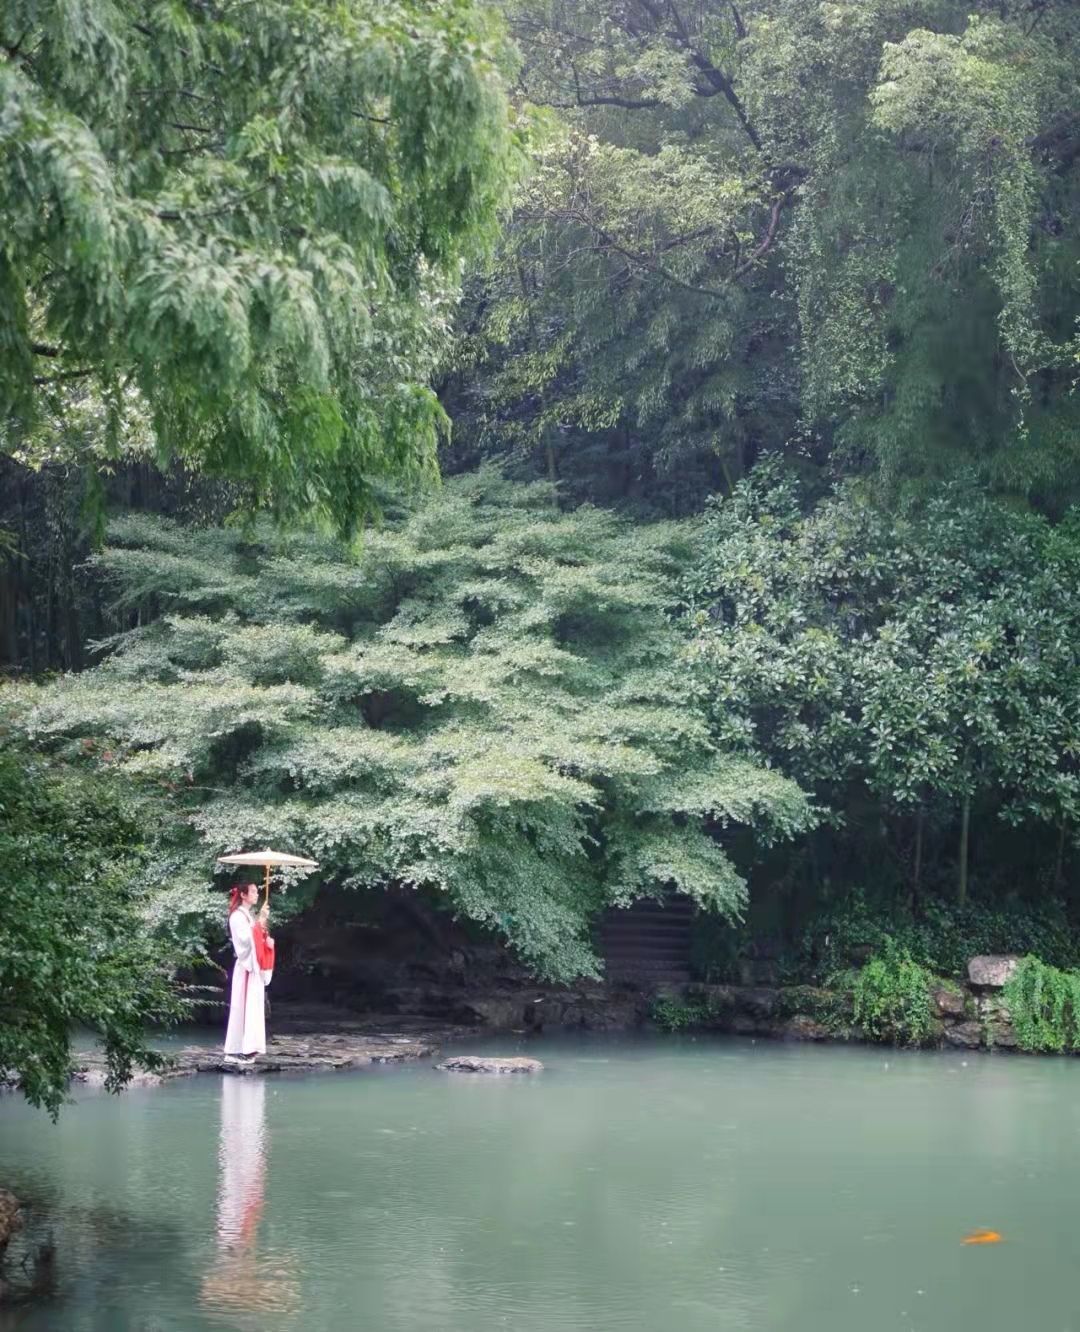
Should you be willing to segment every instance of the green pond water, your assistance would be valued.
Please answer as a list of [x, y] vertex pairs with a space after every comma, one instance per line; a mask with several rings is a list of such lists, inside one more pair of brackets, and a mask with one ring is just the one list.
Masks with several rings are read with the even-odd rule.
[[[58, 1259], [57, 1293], [19, 1322], [20, 1332], [158, 1332], [220, 1328], [387, 1332], [645, 1332], [909, 1332], [1080, 1332], [1080, 1288], [1075, 1217], [1080, 1200], [1080, 1061], [896, 1053], [729, 1042], [579, 1040], [528, 1044], [547, 1066], [539, 1077], [446, 1076], [425, 1065], [300, 1078], [201, 1077], [113, 1097], [87, 1092], [54, 1125], [10, 1097], [0, 1101], [0, 1181], [53, 1203]], [[980, 1226], [1002, 1233], [1001, 1244], [965, 1247], [961, 1237]]]

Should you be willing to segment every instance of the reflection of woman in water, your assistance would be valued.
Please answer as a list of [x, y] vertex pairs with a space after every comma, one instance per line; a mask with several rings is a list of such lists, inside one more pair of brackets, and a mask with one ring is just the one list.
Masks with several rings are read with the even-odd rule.
[[[267, 910], [255, 917], [254, 906], [258, 896], [258, 887], [252, 884], [234, 886], [230, 900], [229, 931], [236, 957], [232, 977], [228, 1023], [224, 1047], [226, 1060], [247, 1059], [266, 1052], [265, 1013], [265, 990], [271, 978], [273, 963], [273, 941], [266, 932]], [[262, 965], [269, 959], [269, 966]]]
[[[265, 1082], [260, 1078], [228, 1078], [222, 1080], [221, 1124], [219, 1146], [219, 1185], [214, 1263], [202, 1279], [202, 1302], [219, 1313], [238, 1315], [296, 1312], [299, 1294], [294, 1255], [258, 1254], [258, 1230], [265, 1199], [267, 1148], [265, 1120]], [[244, 1319], [234, 1319], [240, 1327], [255, 1326]]]
[[265, 1142], [265, 1083], [262, 1078], [229, 1078], [222, 1079], [221, 1129], [218, 1154], [220, 1175], [217, 1232], [219, 1251], [235, 1253], [253, 1248], [264, 1200], [266, 1159]]

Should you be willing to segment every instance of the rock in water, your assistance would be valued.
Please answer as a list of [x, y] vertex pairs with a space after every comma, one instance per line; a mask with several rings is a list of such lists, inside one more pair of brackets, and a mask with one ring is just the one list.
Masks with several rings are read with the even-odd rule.
[[968, 964], [968, 974], [970, 982], [974, 985], [987, 988], [1001, 988], [1011, 979], [1017, 969], [1019, 958], [1015, 956], [1003, 955], [987, 955], [972, 958]]
[[462, 1055], [449, 1058], [435, 1066], [437, 1070], [495, 1074], [510, 1073], [536, 1073], [543, 1069], [542, 1063], [536, 1059], [521, 1057], [498, 1058]]
[[19, 1200], [10, 1191], [0, 1188], [0, 1254], [5, 1249], [12, 1236], [21, 1228], [22, 1218]]

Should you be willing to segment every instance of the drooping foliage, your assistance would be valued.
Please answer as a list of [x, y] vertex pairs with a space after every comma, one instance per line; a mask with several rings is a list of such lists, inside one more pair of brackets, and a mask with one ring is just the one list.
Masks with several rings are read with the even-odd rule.
[[1021, 959], [1015, 973], [1005, 985], [1003, 996], [1019, 1046], [1026, 1051], [1060, 1053], [1066, 1050], [1076, 1052], [1080, 1047], [1080, 974], [1074, 969], [1064, 970], [1048, 964], [1036, 956], [1029, 955]]
[[184, 921], [194, 925], [201, 904], [197, 893], [184, 894], [152, 840], [158, 823], [149, 802], [136, 800], [126, 785], [102, 774], [92, 762], [52, 768], [6, 733], [0, 751], [0, 854], [3, 858], [3, 909], [0, 913], [0, 1075], [14, 1080], [30, 1103], [57, 1115], [78, 1059], [71, 1044], [78, 1028], [88, 1029], [100, 1040], [107, 1057], [108, 1087], [114, 1091], [129, 1078], [134, 1064], [155, 1068], [160, 1059], [147, 1046], [147, 1023], [175, 1021], [185, 1010], [172, 982], [174, 966], [189, 952], [191, 937], [184, 938]]
[[696, 636], [694, 652], [703, 689], [714, 705], [713, 723], [719, 739], [775, 764], [827, 801], [839, 819], [848, 811], [853, 788], [863, 788], [887, 812], [916, 827], [911, 873], [918, 888], [924, 819], [957, 829], [959, 897], [966, 895], [970, 825], [973, 807], [1016, 828], [1040, 829], [1057, 853], [1056, 877], [1080, 827], [1080, 611], [1076, 596], [1080, 551], [1074, 517], [1057, 526], [957, 485], [920, 504], [885, 512], [849, 484], [805, 512], [795, 484], [776, 467], [764, 467], [710, 509], [699, 559], [686, 584]]
[[935, 1021], [930, 996], [931, 973], [891, 939], [887, 937], [880, 955], [870, 959], [854, 978], [852, 992], [854, 1021], [875, 1041], [906, 1046], [918, 1046], [930, 1043], [934, 1035]]
[[288, 514], [322, 512], [346, 529], [372, 507], [379, 480], [430, 477], [444, 417], [427, 384], [444, 340], [461, 259], [488, 239], [510, 175], [514, 141], [500, 73], [508, 55], [492, 11], [466, 0], [355, 0], [331, 6], [288, 0], [207, 4], [13, 0], [0, 11], [0, 417], [5, 446], [32, 460], [153, 450], [243, 486], [242, 502]]
[[36, 691], [26, 725], [37, 738], [107, 736], [122, 772], [177, 787], [175, 800], [202, 835], [204, 862], [214, 851], [265, 843], [300, 846], [318, 858], [325, 874], [361, 889], [394, 882], [433, 889], [452, 910], [500, 931], [540, 971], [563, 977], [595, 969], [588, 928], [599, 907], [676, 887], [707, 908], [738, 915], [744, 884], [722, 845], [728, 824], [749, 825], [764, 842], [806, 828], [813, 817], [798, 787], [776, 773], [715, 746], [679, 658], [681, 639], [669, 615], [690, 533], [680, 525], [631, 528], [599, 509], [560, 513], [547, 486], [511, 487], [486, 468], [366, 539], [358, 554], [313, 536], [253, 540], [230, 530], [189, 531], [135, 515], [116, 522], [99, 566], [123, 602], [162, 616], [119, 637], [101, 666]]
[[819, 462], [838, 451], [848, 469], [879, 463], [887, 475], [923, 483], [965, 463], [995, 489], [1034, 495], [1051, 507], [1078, 490], [1076, 367], [1079, 160], [1080, 10], [1071, 3], [985, 0], [754, 0], [720, 5], [674, 0], [562, 3], [510, 0], [506, 6], [523, 53], [519, 91], [558, 117], [526, 184], [494, 274], [475, 294], [462, 351], [469, 367], [449, 396], [470, 437], [525, 454], [564, 477], [574, 492], [672, 509], [693, 507], [695, 492], [729, 486], [764, 450], [787, 446]]

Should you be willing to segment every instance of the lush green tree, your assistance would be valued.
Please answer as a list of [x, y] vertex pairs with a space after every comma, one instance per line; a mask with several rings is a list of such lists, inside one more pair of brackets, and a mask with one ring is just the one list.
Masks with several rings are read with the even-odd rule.
[[10, 0], [0, 15], [0, 427], [6, 447], [31, 460], [148, 450], [242, 485], [241, 503], [285, 514], [326, 514], [345, 530], [372, 508], [378, 482], [431, 476], [444, 417], [427, 383], [445, 337], [462, 260], [487, 241], [506, 192], [516, 148], [501, 78], [508, 52], [491, 12], [468, 0], [354, 0], [331, 7], [294, 0], [157, 3], [99, 0], [73, 5], [41, 0]]
[[870, 446], [891, 472], [946, 477], [961, 461], [977, 467], [988, 485], [1060, 503], [1062, 482], [1077, 491], [1077, 419], [1069, 366], [1078, 311], [1071, 273], [1080, 257], [1080, 235], [1075, 225], [1080, 14], [1072, 4], [955, 3], [951, 0], [889, 1], [876, 5], [782, 6], [784, 16], [762, 28], [754, 59], [757, 70], [816, 85], [773, 130], [778, 142], [797, 152], [812, 139], [814, 168], [804, 184], [789, 249], [799, 289], [805, 416], [834, 423], [843, 443], [856, 451]]
[[433, 890], [451, 910], [501, 931], [535, 969], [555, 977], [595, 971], [589, 925], [599, 908], [677, 887], [706, 908], [736, 916], [744, 903], [744, 883], [724, 848], [728, 824], [749, 826], [763, 843], [809, 826], [811, 811], [794, 782], [714, 744], [679, 660], [681, 638], [669, 614], [690, 533], [679, 525], [630, 527], [601, 510], [558, 511], [549, 486], [513, 487], [485, 468], [368, 538], [357, 553], [317, 537], [258, 538], [222, 529], [191, 531], [134, 515], [115, 523], [99, 564], [125, 602], [161, 616], [120, 638], [102, 665], [40, 689], [12, 691], [37, 738], [108, 736], [118, 767], [133, 777], [168, 783], [205, 844], [200, 856], [254, 842], [300, 846], [317, 857], [326, 875], [359, 889], [397, 882]]
[[161, 1060], [147, 1045], [147, 1024], [174, 1021], [185, 1010], [173, 983], [174, 968], [188, 953], [204, 903], [197, 889], [182, 886], [151, 845], [158, 822], [148, 801], [135, 801], [123, 783], [101, 772], [101, 753], [86, 752], [76, 764], [52, 766], [7, 735], [0, 751], [0, 851], [4, 868], [3, 910], [0, 914], [0, 1075], [15, 1082], [30, 1103], [57, 1115], [77, 1063], [71, 1040], [77, 1028], [89, 1029], [103, 1045], [107, 1058], [107, 1087], [115, 1092], [130, 1078], [134, 1064], [155, 1068]]
[[741, 101], [721, 67], [735, 35], [727, 9], [703, 20], [716, 40], [714, 60], [703, 41], [689, 48], [657, 4], [550, 5], [514, 0], [505, 6], [523, 54], [519, 93], [531, 103], [554, 109], [494, 269], [464, 307], [459, 377], [448, 386], [448, 398], [467, 444], [531, 457], [572, 496], [634, 501], [644, 511], [685, 512], [699, 507], [701, 494], [737, 477], [764, 443], [778, 447], [797, 425], [797, 380], [790, 354], [790, 327], [796, 312], [773, 260], [778, 218], [772, 209], [777, 189], [785, 197], [796, 179], [765, 168]]
[[695, 633], [693, 652], [705, 694], [715, 702], [715, 725], [721, 741], [778, 764], [842, 815], [852, 786], [861, 783], [892, 813], [914, 821], [913, 877], [916, 890], [922, 873], [924, 819], [928, 815], [957, 827], [957, 896], [966, 897], [972, 809], [976, 805], [1014, 826], [1051, 829], [1059, 860], [1080, 827], [1080, 614], [1075, 595], [1080, 556], [1073, 518], [1058, 528], [958, 485], [896, 514], [882, 511], [850, 484], [804, 513], [796, 486], [776, 468], [765, 468], [709, 511], [699, 560], [687, 584]]
[[791, 443], [812, 461], [839, 447], [846, 470], [880, 462], [891, 477], [925, 480], [971, 464], [995, 489], [1032, 494], [1053, 508], [1080, 486], [1078, 405], [1072, 390], [1077, 315], [1080, 10], [1072, 3], [984, 0], [755, 0], [719, 5], [690, 0], [505, 0], [523, 54], [519, 94], [559, 116], [526, 183], [494, 273], [466, 307], [465, 374], [449, 387], [455, 412], [489, 448], [516, 450], [563, 479], [570, 494], [610, 494], [669, 509], [690, 507], [705, 490], [730, 486], [762, 451]]

